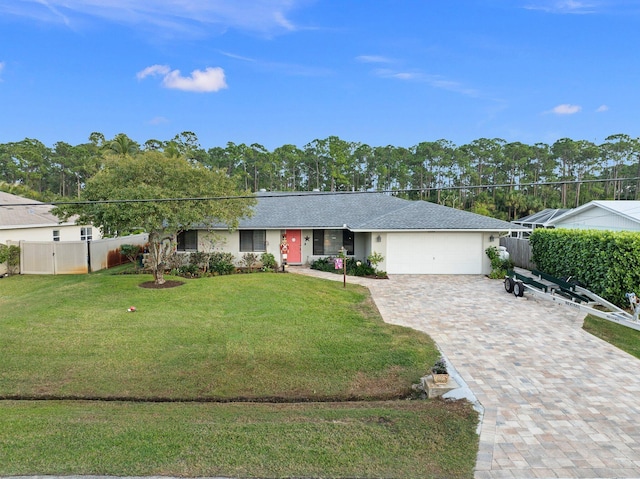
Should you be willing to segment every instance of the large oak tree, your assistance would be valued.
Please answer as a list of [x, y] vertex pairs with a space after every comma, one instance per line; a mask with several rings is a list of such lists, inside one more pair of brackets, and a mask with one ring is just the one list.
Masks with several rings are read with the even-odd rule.
[[59, 217], [66, 219], [74, 215], [79, 215], [78, 222], [82, 224], [92, 223], [107, 235], [124, 235], [136, 231], [143, 230], [149, 234], [149, 245], [150, 261], [156, 283], [164, 284], [164, 266], [177, 234], [198, 224], [224, 223], [230, 228], [236, 227], [240, 218], [251, 213], [251, 207], [255, 201], [251, 198], [240, 198], [234, 181], [223, 172], [209, 169], [180, 157], [169, 157], [157, 151], [147, 151], [136, 154], [135, 158], [127, 155], [107, 157], [103, 168], [86, 182], [82, 195], [83, 203], [59, 205], [54, 211]]

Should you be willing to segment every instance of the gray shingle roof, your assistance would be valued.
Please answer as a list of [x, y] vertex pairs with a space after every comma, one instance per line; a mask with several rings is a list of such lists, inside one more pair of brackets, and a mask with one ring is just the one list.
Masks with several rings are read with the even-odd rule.
[[354, 231], [425, 230], [471, 230], [508, 231], [522, 229], [517, 226], [504, 221], [424, 201], [409, 201], [386, 194], [378, 193], [343, 193], [294, 192], [290, 193], [262, 193], [257, 196], [258, 200], [252, 217], [240, 220], [239, 229], [292, 229], [296, 228], [339, 229], [346, 227]]
[[[12, 229], [42, 226], [54, 226], [61, 223], [58, 217], [49, 212], [53, 207], [31, 199], [26, 198], [0, 191], [0, 229]], [[71, 222], [63, 224], [73, 224], [73, 220]], [[16, 206], [3, 206], [5, 205], [18, 205]]]

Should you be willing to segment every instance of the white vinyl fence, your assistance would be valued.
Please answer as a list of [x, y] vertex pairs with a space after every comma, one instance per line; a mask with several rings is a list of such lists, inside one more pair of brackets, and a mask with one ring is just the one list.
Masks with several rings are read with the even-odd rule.
[[120, 246], [124, 244], [145, 245], [148, 240], [148, 234], [141, 234], [123, 237], [102, 239], [88, 242], [81, 241], [65, 242], [48, 242], [20, 241], [20, 274], [85, 274], [92, 271], [97, 271], [121, 264], [127, 260], [120, 253]]
[[120, 246], [124, 244], [129, 244], [143, 246], [148, 242], [148, 234], [139, 234], [123, 237], [102, 239], [90, 242], [89, 247], [90, 266], [92, 271], [97, 271], [119, 265], [128, 260], [120, 254]]

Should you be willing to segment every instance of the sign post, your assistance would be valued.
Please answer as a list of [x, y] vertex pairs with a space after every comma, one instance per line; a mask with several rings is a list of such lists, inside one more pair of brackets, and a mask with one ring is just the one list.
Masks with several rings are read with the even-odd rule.
[[346, 250], [343, 245], [340, 250], [340, 258], [341, 264], [343, 271], [343, 287], [346, 288], [346, 262], [347, 264]]

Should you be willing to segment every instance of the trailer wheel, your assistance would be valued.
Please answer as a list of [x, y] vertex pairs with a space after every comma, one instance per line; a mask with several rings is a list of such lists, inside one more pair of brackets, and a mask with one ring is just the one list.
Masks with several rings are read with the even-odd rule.
[[525, 290], [524, 283], [521, 281], [517, 281], [514, 283], [513, 290], [513, 294], [517, 297], [522, 297], [524, 293], [524, 288]]
[[508, 277], [506, 279], [505, 277], [504, 283], [505, 291], [508, 293], [512, 293], [513, 291], [514, 285], [514, 281], [512, 278]]

